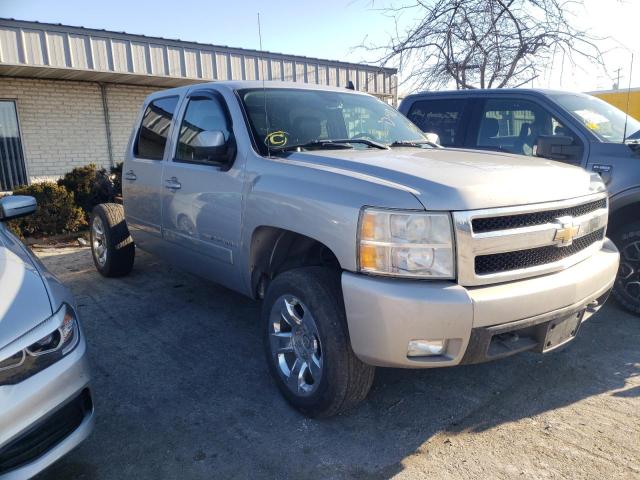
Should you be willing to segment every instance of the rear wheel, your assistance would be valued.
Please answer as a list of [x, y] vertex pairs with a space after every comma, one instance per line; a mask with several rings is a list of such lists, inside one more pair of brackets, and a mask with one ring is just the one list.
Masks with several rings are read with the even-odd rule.
[[330, 269], [318, 267], [305, 267], [284, 272], [275, 278], [268, 288], [263, 305], [264, 334], [266, 354], [270, 370], [281, 392], [290, 404], [306, 415], [316, 417], [326, 417], [338, 414], [350, 408], [365, 398], [372, 384], [375, 368], [361, 362], [351, 349], [338, 274]]
[[636, 222], [622, 228], [613, 235], [615, 243], [620, 252], [620, 266], [612, 294], [617, 301], [626, 309], [636, 314], [640, 314], [640, 222]]
[[90, 226], [90, 235], [92, 254], [95, 267], [103, 276], [110, 277], [126, 276], [132, 269], [135, 255], [135, 247], [125, 222], [123, 207], [119, 204], [107, 203], [97, 205], [93, 210]]

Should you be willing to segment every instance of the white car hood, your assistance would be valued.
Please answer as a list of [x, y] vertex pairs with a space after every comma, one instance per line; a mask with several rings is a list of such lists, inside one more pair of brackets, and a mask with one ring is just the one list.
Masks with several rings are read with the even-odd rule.
[[457, 149], [425, 149], [402, 147], [389, 150], [364, 149], [342, 150], [322, 150], [307, 152], [296, 152], [286, 156], [288, 160], [311, 167], [330, 170], [343, 174], [391, 184], [414, 194], [428, 210], [464, 210], [521, 205], [574, 198], [590, 194], [591, 175], [581, 168], [540, 158], [494, 152], [487, 152]]
[[52, 310], [46, 288], [40, 275], [29, 257], [20, 244], [5, 236], [0, 232], [0, 349], [22, 335], [52, 315]]

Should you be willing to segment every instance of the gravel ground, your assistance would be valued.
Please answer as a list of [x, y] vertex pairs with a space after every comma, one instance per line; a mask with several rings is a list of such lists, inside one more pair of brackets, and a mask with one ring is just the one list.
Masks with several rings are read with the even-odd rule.
[[640, 479], [640, 320], [622, 311], [612, 302], [582, 327], [580, 335], [567, 349], [547, 356], [524, 354], [494, 363], [435, 370], [378, 369], [370, 397], [357, 409], [343, 416], [321, 421], [306, 419], [290, 408], [278, 394], [265, 366], [258, 322], [258, 304], [225, 289], [176, 270], [139, 251], [132, 275], [121, 279], [104, 279], [96, 273], [87, 248], [39, 249], [36, 253], [76, 294], [90, 350], [97, 417], [96, 431], [84, 444], [40, 476], [39, 480], [66, 479], [356, 478], [448, 478], [473, 479], [502, 478]]

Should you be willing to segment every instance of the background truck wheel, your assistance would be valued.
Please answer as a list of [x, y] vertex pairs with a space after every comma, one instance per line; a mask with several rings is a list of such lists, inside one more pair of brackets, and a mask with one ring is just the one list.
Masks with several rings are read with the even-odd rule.
[[365, 398], [373, 381], [375, 368], [361, 362], [355, 355], [350, 344], [340, 285], [340, 277], [337, 272], [321, 267], [305, 267], [284, 272], [276, 277], [268, 288], [262, 308], [265, 348], [269, 368], [281, 392], [291, 405], [306, 415], [314, 417], [328, 417], [345, 411]]
[[90, 225], [90, 240], [93, 259], [97, 270], [105, 277], [115, 277], [127, 275], [133, 267], [135, 252], [135, 248], [133, 240], [129, 233], [125, 220], [123, 207], [118, 204], [106, 203], [97, 205], [93, 210]]
[[636, 314], [640, 315], [640, 221], [623, 227], [612, 235], [614, 241], [620, 252], [620, 266], [612, 294], [617, 301], [626, 309]]

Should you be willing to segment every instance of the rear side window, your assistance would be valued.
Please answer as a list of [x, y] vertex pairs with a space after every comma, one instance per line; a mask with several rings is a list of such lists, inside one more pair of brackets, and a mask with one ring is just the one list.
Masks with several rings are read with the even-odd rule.
[[174, 96], [159, 99], [152, 101], [145, 110], [134, 147], [134, 155], [140, 158], [158, 160], [162, 160], [167, 140], [168, 134], [178, 101], [179, 97]]
[[424, 100], [415, 102], [411, 107], [408, 113], [407, 117], [414, 123], [424, 132], [438, 134], [441, 144], [445, 146], [451, 146], [455, 145], [461, 118], [467, 101], [463, 99], [442, 99], [440, 100]]

